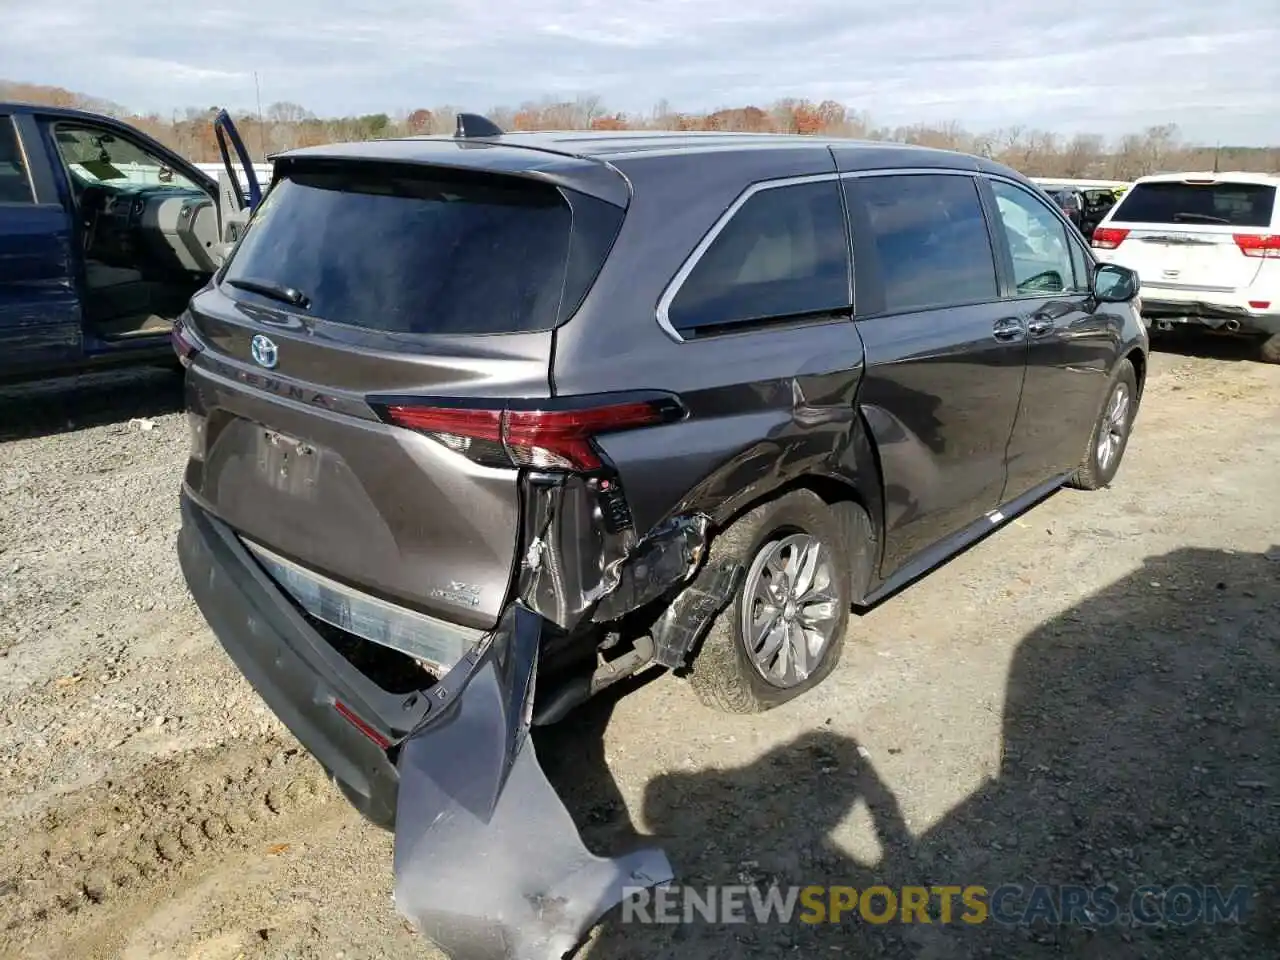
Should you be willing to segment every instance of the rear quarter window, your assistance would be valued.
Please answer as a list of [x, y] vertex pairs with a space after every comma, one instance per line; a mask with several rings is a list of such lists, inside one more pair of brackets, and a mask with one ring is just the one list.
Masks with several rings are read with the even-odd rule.
[[[227, 266], [222, 279], [266, 282], [300, 291], [309, 301], [305, 312], [322, 320], [378, 331], [417, 334], [495, 334], [539, 331], [553, 328], [575, 308], [604, 262], [625, 212], [603, 201], [523, 178], [431, 169], [387, 168], [338, 164], [286, 172], [267, 194]], [[235, 298], [257, 296], [236, 288]]]
[[681, 335], [701, 335], [749, 324], [847, 311], [851, 308], [850, 257], [839, 185], [833, 180], [769, 187], [752, 194], [725, 224], [695, 262], [667, 307], [667, 320]]
[[1271, 223], [1276, 193], [1276, 187], [1263, 184], [1220, 182], [1201, 183], [1169, 181], [1155, 181], [1136, 185], [1128, 190], [1113, 212], [1112, 221], [1139, 223], [1220, 225], [1251, 228], [1268, 227]]

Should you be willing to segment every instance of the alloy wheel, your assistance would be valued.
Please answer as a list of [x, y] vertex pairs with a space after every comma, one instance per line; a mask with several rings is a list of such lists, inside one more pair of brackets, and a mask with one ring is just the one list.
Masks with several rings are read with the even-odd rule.
[[1096, 453], [1099, 468], [1105, 472], [1109, 469], [1118, 455], [1123, 444], [1127, 428], [1130, 399], [1128, 386], [1124, 383], [1119, 383], [1112, 394], [1100, 425], [1097, 442]]
[[837, 618], [838, 593], [833, 582], [834, 567], [829, 548], [820, 539], [806, 534], [792, 534], [764, 546], [756, 557], [745, 578], [741, 618], [741, 631], [751, 662], [766, 682], [778, 687], [793, 687], [805, 681], [818, 666], [831, 641]]

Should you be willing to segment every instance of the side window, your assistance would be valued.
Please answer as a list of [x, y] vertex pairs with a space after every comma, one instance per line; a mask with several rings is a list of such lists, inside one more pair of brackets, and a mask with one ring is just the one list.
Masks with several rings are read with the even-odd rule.
[[1023, 189], [1001, 181], [991, 181], [1013, 265], [1016, 293], [1020, 296], [1042, 295], [1066, 292], [1075, 288], [1074, 270], [1065, 227], [1045, 202]]
[[27, 204], [34, 203], [34, 197], [20, 147], [10, 117], [0, 114], [0, 204]]
[[762, 189], [748, 199], [718, 233], [679, 288], [666, 312], [671, 326], [682, 333], [779, 318], [847, 310], [851, 307], [848, 245], [838, 182], [831, 180]]
[[855, 256], [862, 242], [872, 243], [883, 286], [886, 312], [900, 312], [996, 300], [999, 296], [993, 252], [975, 180], [967, 176], [932, 174], [906, 174], [861, 178], [847, 194], [860, 208], [854, 222], [862, 215], [871, 235], [864, 240], [855, 234]]

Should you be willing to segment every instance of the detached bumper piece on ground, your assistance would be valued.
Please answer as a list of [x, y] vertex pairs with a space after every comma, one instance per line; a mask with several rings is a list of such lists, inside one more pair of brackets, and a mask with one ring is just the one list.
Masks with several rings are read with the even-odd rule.
[[625, 897], [626, 889], [670, 882], [674, 877], [664, 852], [644, 849], [619, 859], [597, 858], [586, 849], [570, 816], [541, 769], [528, 730], [542, 618], [517, 605], [509, 610], [496, 632], [474, 650], [431, 692], [449, 705], [402, 744], [399, 757], [400, 785], [395, 837], [395, 895], [399, 910], [455, 960], [557, 960], [579, 943], [593, 923]]

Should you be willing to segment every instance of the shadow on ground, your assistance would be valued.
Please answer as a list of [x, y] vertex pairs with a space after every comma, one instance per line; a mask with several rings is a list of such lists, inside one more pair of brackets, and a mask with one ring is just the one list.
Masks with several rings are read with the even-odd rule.
[[1206, 330], [1190, 329], [1175, 329], [1168, 331], [1152, 331], [1150, 340], [1153, 351], [1171, 355], [1237, 362], [1261, 360], [1261, 338], [1210, 332]]
[[534, 728], [533, 735], [540, 766], [568, 808], [587, 848], [599, 856], [616, 856], [634, 847], [651, 845], [638, 837], [621, 794], [614, 780], [605, 755], [604, 736], [616, 704], [623, 698], [656, 679], [659, 673], [650, 672], [620, 682], [594, 697], [553, 726]]
[[[1057, 924], [1024, 894], [1001, 901], [1001, 913], [1024, 922], [965, 924], [959, 900], [951, 924], [873, 924], [847, 918], [841, 925], [730, 923], [636, 924], [614, 909], [579, 955], [592, 959], [870, 956], [932, 958], [1000, 957], [1175, 958], [1280, 957], [1280, 561], [1280, 549], [1267, 556], [1185, 548], [1147, 561], [1144, 567], [1028, 635], [1016, 653], [1006, 687], [1002, 763], [998, 775], [919, 837], [908, 834], [893, 796], [853, 739], [827, 731], [809, 733], [744, 768], [667, 775], [648, 785], [644, 809], [683, 884], [738, 884], [745, 865], [756, 883], [868, 886], [1049, 884], [1116, 887], [1114, 902], [1127, 914], [1134, 888], [1142, 885], [1249, 886], [1252, 898], [1240, 924], [1089, 922]], [[613, 701], [605, 701], [542, 733], [539, 753], [592, 848], [606, 853], [632, 829], [604, 761], [601, 737]], [[855, 862], [832, 838], [832, 833], [860, 800], [870, 809], [885, 854], [878, 864]]]
[[91, 427], [125, 422], [135, 418], [151, 418], [182, 410], [184, 401], [183, 378], [177, 370], [164, 367], [144, 367], [100, 372], [26, 384], [0, 385], [0, 441], [41, 437]]

